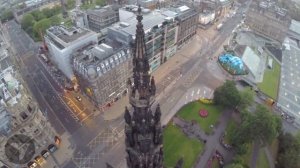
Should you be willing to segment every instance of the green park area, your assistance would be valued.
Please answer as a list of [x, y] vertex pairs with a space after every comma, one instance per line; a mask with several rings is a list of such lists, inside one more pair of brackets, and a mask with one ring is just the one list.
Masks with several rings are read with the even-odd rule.
[[184, 163], [183, 168], [192, 168], [195, 163], [201, 152], [203, 151], [204, 145], [203, 143], [196, 139], [191, 139], [186, 136], [179, 128], [170, 124], [164, 129], [164, 137], [163, 141], [164, 149], [164, 167], [168, 168], [170, 167], [174, 167], [178, 160], [182, 157], [184, 161]]
[[[213, 104], [204, 104], [198, 101], [196, 101], [188, 104], [183, 107], [180, 110], [177, 114], [179, 117], [185, 120], [190, 121], [196, 121], [199, 125], [205, 132], [205, 133], [210, 134], [212, 131], [211, 125], [215, 125], [221, 113], [221, 107], [217, 106]], [[199, 115], [199, 111], [203, 109], [206, 110], [208, 112], [208, 116], [206, 117], [202, 117]]]
[[279, 86], [280, 72], [280, 64], [276, 61], [274, 59], [272, 69], [267, 68], [264, 73], [264, 75], [263, 82], [258, 84], [258, 87], [261, 91], [275, 100], [277, 99], [277, 95]]
[[224, 140], [226, 144], [232, 145], [231, 141], [230, 143], [230, 138], [228, 138], [233, 136], [233, 133], [234, 135], [236, 131], [238, 126], [236, 122], [235, 121], [231, 119], [228, 124], [225, 130], [225, 135]]

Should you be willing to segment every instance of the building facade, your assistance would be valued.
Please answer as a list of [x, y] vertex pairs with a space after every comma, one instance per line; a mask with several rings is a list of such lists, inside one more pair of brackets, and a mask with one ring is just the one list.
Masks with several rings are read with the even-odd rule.
[[267, 38], [277, 41], [281, 43], [282, 43], [285, 37], [289, 27], [291, 20], [287, 13], [287, 10], [278, 7], [274, 1], [253, 1], [253, 3], [251, 4], [246, 16], [245, 23], [256, 33]]
[[86, 12], [87, 18], [86, 16], [88, 28], [93, 31], [98, 32], [99, 32], [103, 29], [106, 28], [119, 21], [119, 7], [115, 5], [111, 5], [113, 6], [106, 6], [99, 9], [97, 9], [87, 10]]
[[87, 9], [89, 10], [85, 11], [78, 9], [73, 9], [71, 12], [71, 18], [74, 24], [79, 27], [82, 28], [87, 28], [91, 30], [99, 33], [100, 32], [104, 29], [119, 21], [119, 6], [117, 5], [109, 5], [101, 8], [91, 9]]
[[75, 27], [67, 28], [63, 26], [54, 26], [46, 30], [45, 41], [51, 55], [52, 60], [53, 60], [60, 70], [70, 79], [72, 78], [74, 74], [73, 73], [71, 59], [71, 53], [84, 46], [91, 44], [95, 44], [98, 42], [98, 38], [96, 33], [92, 31], [82, 28]]
[[165, 62], [176, 53], [177, 49], [176, 43], [177, 39], [178, 28], [175, 23], [174, 19], [170, 19], [164, 21], [161, 26], [156, 26], [152, 28], [150, 32], [147, 33], [145, 38], [146, 44], [146, 55], [149, 60], [150, 68], [150, 72], [152, 72], [156, 70], [159, 66]]
[[185, 44], [193, 38], [196, 33], [198, 26], [199, 13], [194, 9], [186, 6], [182, 6], [175, 9], [175, 11], [179, 13], [178, 14], [175, 19], [177, 22], [178, 26], [177, 43], [177, 47], [180, 49]]
[[[146, 53], [149, 60], [150, 68], [150, 72], [154, 71], [162, 64], [175, 54], [177, 50], [177, 41], [178, 27], [175, 18], [176, 13], [171, 11], [156, 11], [158, 12], [145, 13], [144, 18], [145, 27], [145, 31]], [[136, 25], [135, 27], [136, 22], [133, 17], [129, 17], [128, 19], [124, 19], [118, 24], [112, 27], [108, 28], [108, 38], [115, 40], [121, 43], [125, 46], [130, 47], [130, 45], [134, 40], [135, 36], [134, 32]]]
[[104, 43], [99, 45], [91, 45], [79, 50], [73, 54], [73, 67], [76, 73], [77, 77], [79, 77], [80, 84], [83, 89], [88, 97], [100, 107], [106, 106], [110, 106], [113, 102], [118, 100], [127, 93], [127, 87], [126, 83], [128, 79], [132, 76], [130, 70], [132, 67], [132, 62], [130, 58], [130, 49], [122, 47], [116, 48]]
[[[25, 140], [18, 135], [23, 135], [33, 140], [35, 153], [40, 153], [42, 150], [47, 149], [48, 145], [55, 142], [55, 132], [51, 126], [48, 122], [46, 118], [39, 108], [36, 102], [28, 91], [23, 84], [24, 82], [22, 78], [18, 72], [14, 70], [12, 62], [1, 42], [1, 49], [0, 62], [1, 66], [0, 75], [0, 161], [5, 164], [11, 167], [18, 167], [23, 166], [27, 167], [27, 163], [23, 164], [16, 164], [12, 162], [13, 158], [7, 153], [15, 153], [15, 150], [7, 147], [8, 141], [12, 139], [16, 141], [22, 142]], [[18, 143], [16, 147], [21, 153], [25, 153], [27, 149], [27, 146], [21, 146]]]

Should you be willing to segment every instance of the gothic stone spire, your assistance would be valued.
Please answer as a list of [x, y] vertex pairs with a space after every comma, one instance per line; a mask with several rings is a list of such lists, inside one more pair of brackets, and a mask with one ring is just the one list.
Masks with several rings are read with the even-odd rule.
[[163, 159], [162, 140], [162, 130], [160, 122], [161, 111], [159, 104], [156, 108], [155, 112], [153, 113], [150, 108], [153, 103], [156, 90], [154, 78], [151, 78], [149, 72], [149, 64], [145, 50], [145, 36], [142, 21], [143, 17], [141, 13], [141, 7], [139, 6], [137, 17], [137, 21], [135, 42], [132, 49], [133, 59], [133, 82], [129, 79], [128, 83], [129, 87], [129, 101], [132, 107], [131, 111], [126, 107], [124, 116], [125, 120], [126, 149], [127, 153], [127, 164], [129, 168], [162, 168]]

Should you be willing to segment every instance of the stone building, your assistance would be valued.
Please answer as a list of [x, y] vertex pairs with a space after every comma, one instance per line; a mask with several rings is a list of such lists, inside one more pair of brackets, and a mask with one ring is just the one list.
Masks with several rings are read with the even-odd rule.
[[[55, 133], [53, 129], [50, 125], [45, 117], [39, 108], [37, 104], [33, 99], [27, 89], [23, 84], [23, 80], [18, 72], [14, 70], [11, 60], [4, 47], [1, 44], [0, 59], [1, 68], [0, 71], [0, 161], [11, 167], [23, 166], [21, 165], [12, 163], [12, 160], [6, 155], [7, 151], [14, 153], [15, 151], [9, 148], [6, 152], [5, 148], [7, 145], [8, 140], [14, 138], [22, 142], [25, 140], [22, 138], [16, 138], [17, 135], [24, 135], [29, 138], [33, 140], [35, 147], [35, 152], [37, 156], [42, 150], [47, 149], [48, 145], [54, 142]], [[24, 146], [16, 146], [20, 153], [25, 153], [28, 147]]]
[[245, 23], [256, 33], [269, 39], [271, 39], [279, 42], [282, 43], [285, 37], [289, 27], [291, 20], [288, 14], [287, 15], [287, 10], [282, 8], [278, 7], [274, 1], [263, 1], [259, 0], [257, 1], [253, 1], [246, 15]]
[[151, 106], [155, 100], [156, 88], [154, 78], [149, 75], [150, 66], [146, 55], [145, 34], [142, 22], [143, 17], [141, 14], [141, 8], [139, 8], [137, 16], [136, 35], [134, 46], [132, 46], [133, 78], [132, 76], [133, 83], [130, 79], [128, 82], [129, 92], [129, 101], [132, 107], [132, 113], [130, 113], [126, 106], [124, 118], [125, 118], [125, 140], [127, 156], [126, 159], [128, 168], [148, 168], [152, 167], [159, 168], [163, 168], [163, 147], [162, 143], [163, 137], [160, 119], [161, 113], [160, 106], [157, 104], [156, 110], [152, 113]]
[[90, 45], [77, 51], [78, 52], [73, 53], [73, 67], [76, 73], [76, 76], [79, 77], [80, 84], [83, 89], [88, 97], [100, 107], [104, 105], [110, 106], [113, 102], [117, 100], [127, 93], [127, 87], [126, 82], [129, 77], [131, 77], [131, 73], [130, 70], [132, 66], [132, 62], [130, 58], [130, 49], [118, 46], [111, 46], [104, 43], [99, 45]]

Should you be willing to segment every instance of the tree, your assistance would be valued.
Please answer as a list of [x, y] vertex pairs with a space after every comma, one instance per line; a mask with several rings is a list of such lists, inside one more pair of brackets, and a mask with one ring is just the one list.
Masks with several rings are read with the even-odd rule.
[[53, 15], [50, 19], [51, 23], [51, 25], [59, 25], [61, 22], [61, 18], [56, 15], [54, 17]]
[[265, 145], [272, 142], [279, 134], [281, 131], [281, 119], [277, 116], [273, 115], [265, 106], [259, 105], [258, 105], [254, 114], [248, 113], [250, 112], [246, 112], [243, 115], [241, 124], [237, 131], [236, 135], [235, 136], [229, 138], [232, 138], [232, 142], [237, 146], [238, 146], [249, 143], [254, 141], [259, 140]]
[[44, 33], [46, 29], [48, 29], [51, 25], [51, 20], [46, 18], [44, 19], [43, 19], [35, 23], [33, 27], [34, 34], [38, 39], [42, 38], [40, 37], [40, 33]]
[[106, 2], [105, 0], [96, 0], [95, 3], [95, 4], [99, 6], [103, 6], [107, 3]]
[[299, 157], [300, 151], [300, 140], [299, 135], [297, 136], [296, 137], [288, 133], [284, 134], [281, 134], [278, 139], [279, 141], [279, 146], [277, 158], [277, 167], [282, 168], [288, 167], [289, 168], [299, 168], [300, 166], [300, 160], [299, 162], [300, 156]]
[[49, 18], [53, 16], [53, 10], [49, 8], [44, 8], [42, 11], [42, 12], [46, 18]]
[[39, 10], [34, 10], [36, 11], [32, 11], [31, 13], [35, 20], [38, 21], [42, 20], [42, 19], [46, 18], [46, 17], [43, 12]]
[[246, 89], [240, 92], [240, 100], [239, 105], [238, 105], [240, 109], [244, 109], [251, 105], [254, 101], [254, 92], [250, 89]]
[[226, 82], [221, 86], [216, 89], [214, 93], [214, 101], [215, 103], [223, 106], [227, 108], [234, 108], [239, 104], [240, 100], [240, 95], [233, 81], [226, 80]]
[[76, 1], [74, 0], [67, 0], [67, 9], [71, 9], [75, 8]]
[[225, 166], [225, 168], [244, 168], [244, 166], [240, 164], [236, 163], [232, 163], [232, 164]]
[[25, 14], [22, 19], [21, 23], [21, 27], [25, 30], [28, 28], [33, 26], [35, 22], [35, 20], [33, 16], [31, 15], [33, 14], [27, 13], [29, 14]]
[[255, 112], [252, 120], [251, 123], [253, 123], [252, 126], [250, 126], [251, 131], [249, 130], [253, 135], [252, 134], [253, 141], [258, 138], [264, 142], [265, 143], [270, 143], [278, 136], [281, 131], [282, 126], [281, 121], [281, 119], [277, 116], [272, 114], [270, 110], [268, 110], [265, 106], [261, 105], [258, 105]]
[[11, 10], [7, 9], [3, 12], [2, 11], [1, 18], [1, 22], [5, 22], [9, 20], [12, 20], [14, 18], [13, 13]]

